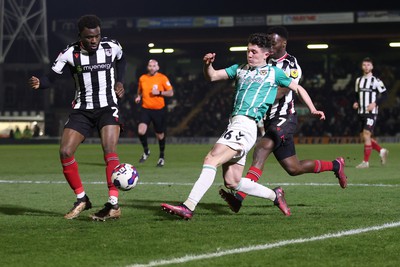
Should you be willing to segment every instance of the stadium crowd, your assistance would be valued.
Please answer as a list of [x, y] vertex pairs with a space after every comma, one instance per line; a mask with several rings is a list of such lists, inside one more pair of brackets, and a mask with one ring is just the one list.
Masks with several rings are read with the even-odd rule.
[[[174, 88], [174, 97], [166, 99], [168, 107], [168, 123], [167, 136], [184, 137], [217, 137], [223, 130], [228, 122], [228, 117], [230, 112], [234, 87], [231, 82], [222, 82], [212, 83], [206, 82], [201, 71], [194, 73], [175, 72], [169, 70], [165, 72], [169, 77]], [[355, 96], [354, 89], [355, 78], [360, 74], [358, 62], [354, 61], [337, 62], [330, 72], [325, 72], [321, 66], [316, 66], [314, 62], [302, 61], [303, 77], [300, 82], [309, 92], [318, 108], [324, 111], [327, 117], [326, 121], [318, 121], [307, 115], [300, 102], [297, 103], [297, 110], [299, 114], [299, 123], [298, 136], [358, 136], [358, 120], [356, 112], [351, 108]], [[66, 99], [72, 100], [74, 96], [74, 88], [67, 76], [54, 84], [53, 90], [36, 92], [26, 90], [25, 84], [16, 85], [14, 89], [10, 89], [5, 100], [5, 109], [15, 111], [48, 109], [52, 112], [46, 112], [46, 125], [43, 135], [58, 136], [64, 121], [60, 118], [67, 119], [64, 115], [71, 106]], [[383, 80], [388, 90], [388, 100], [380, 108], [379, 121], [374, 132], [377, 136], [395, 136], [399, 134], [400, 124], [400, 78], [400, 68], [396, 68], [392, 63], [378, 62], [374, 73]], [[124, 132], [121, 133], [121, 137], [137, 137], [137, 116], [140, 105], [133, 103], [137, 92], [137, 80], [125, 86], [126, 94], [122, 99], [121, 108], [125, 122]], [[25, 73], [15, 72], [15, 81]], [[46, 94], [50, 94], [50, 101], [46, 100]], [[153, 134], [153, 130], [149, 128], [149, 136]], [[12, 73], [6, 74], [12, 77]]]
[[[231, 82], [208, 83], [204, 79], [201, 72], [196, 75], [188, 74], [179, 76], [169, 75], [175, 90], [174, 98], [168, 100], [168, 135], [179, 137], [210, 137], [219, 136], [227, 124], [231, 106], [234, 87]], [[352, 66], [345, 69], [336, 68], [340, 71], [333, 71], [330, 77], [303, 63], [304, 77], [301, 82], [313, 98], [317, 108], [324, 110], [328, 120], [322, 122], [309, 116], [303, 111], [301, 102], [297, 104], [299, 113], [299, 123], [298, 136], [358, 136], [358, 118], [356, 113], [352, 108], [352, 104], [355, 98], [354, 83], [359, 71], [359, 65], [341, 61], [341, 66]], [[400, 127], [400, 81], [396, 81], [395, 77], [400, 77], [395, 68], [384, 65], [378, 75], [382, 77], [389, 92], [389, 99], [380, 109], [379, 122], [374, 133], [379, 136], [396, 136]], [[136, 117], [138, 106], [133, 104], [134, 95], [136, 91], [136, 84], [131, 84], [122, 105], [125, 116], [127, 131], [123, 134], [127, 137], [132, 137], [136, 135], [134, 131], [136, 123]]]

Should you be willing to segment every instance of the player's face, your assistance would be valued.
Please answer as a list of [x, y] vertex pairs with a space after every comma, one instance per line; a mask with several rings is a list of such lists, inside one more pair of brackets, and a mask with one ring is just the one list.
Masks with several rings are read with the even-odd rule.
[[91, 52], [95, 52], [98, 48], [100, 42], [101, 36], [100, 27], [98, 27], [91, 29], [85, 27], [83, 31], [80, 34], [80, 38], [81, 44], [86, 51]]
[[366, 74], [371, 73], [373, 68], [373, 64], [371, 62], [365, 61], [366, 62], [362, 62], [362, 69], [365, 75]]
[[279, 36], [280, 35], [273, 33], [275, 34], [270, 34], [269, 36], [271, 39], [271, 45], [272, 43], [271, 50], [271, 57], [275, 59], [277, 59], [281, 57], [286, 53], [286, 49], [287, 41], [283, 38]]
[[260, 67], [266, 65], [266, 58], [268, 57], [269, 53], [269, 52], [267, 49], [258, 47], [257, 45], [251, 44], [249, 42], [247, 49], [247, 60], [248, 64], [252, 67]]

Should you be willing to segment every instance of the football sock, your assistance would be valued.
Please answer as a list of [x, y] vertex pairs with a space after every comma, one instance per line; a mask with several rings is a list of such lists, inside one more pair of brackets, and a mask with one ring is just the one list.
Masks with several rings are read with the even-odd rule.
[[366, 162], [369, 162], [369, 160], [372, 150], [372, 145], [364, 145], [364, 159], [362, 159]]
[[260, 184], [255, 182], [248, 178], [241, 178], [241, 179], [238, 186], [236, 190], [245, 192], [246, 194], [258, 197], [269, 199], [272, 201], [274, 201], [276, 197], [276, 195], [274, 191]]
[[148, 154], [149, 151], [148, 146], [147, 136], [146, 134], [144, 135], [138, 135], [139, 137], [139, 139], [141, 143], [144, 150], [144, 153]]
[[61, 160], [63, 171], [63, 173], [67, 181], [70, 186], [74, 191], [77, 195], [83, 192], [84, 192], [84, 190], [78, 170], [78, 165], [74, 157], [75, 156], [73, 156], [69, 158], [61, 159]]
[[159, 158], [164, 158], [164, 154], [165, 148], [166, 138], [164, 137], [163, 139], [159, 140], [159, 146], [160, 154]]
[[109, 190], [109, 196], [113, 196], [118, 197], [119, 192], [118, 191], [118, 190], [114, 185], [111, 180], [112, 171], [113, 171], [116, 166], [120, 164], [119, 159], [117, 153], [109, 153], [104, 156], [104, 160], [106, 164], [106, 177], [107, 183]]
[[84, 190], [83, 192], [76, 195], [77, 197], [77, 199], [80, 199], [85, 200], [83, 199], [86, 195]]
[[314, 173], [318, 173], [328, 171], [332, 171], [333, 169], [333, 161], [315, 160], [314, 163], [315, 161]]
[[117, 205], [118, 203], [118, 197], [114, 196], [110, 196], [108, 200], [109, 203], [113, 205]]
[[372, 149], [376, 150], [376, 151], [380, 152], [381, 148], [381, 146], [375, 141], [377, 140], [372, 139], [371, 141]]
[[[263, 171], [253, 166], [251, 166], [248, 171], [245, 177], [246, 178], [248, 178], [255, 182], [257, 182], [261, 176]], [[238, 200], [242, 201], [246, 198], [247, 194], [243, 192], [239, 191], [237, 192], [236, 192], [235, 196]]]
[[203, 165], [203, 167], [200, 175], [198, 179], [194, 185], [188, 197], [188, 198], [183, 204], [191, 210], [194, 211], [198, 203], [204, 195], [214, 182], [217, 170], [217, 168], [213, 166], [209, 165]]

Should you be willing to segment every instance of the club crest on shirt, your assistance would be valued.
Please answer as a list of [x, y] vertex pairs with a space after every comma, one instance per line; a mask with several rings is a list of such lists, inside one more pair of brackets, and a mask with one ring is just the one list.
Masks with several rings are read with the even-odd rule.
[[260, 70], [259, 74], [260, 72], [260, 75], [266, 75], [268, 72], [268, 70]]
[[297, 69], [292, 69], [290, 72], [290, 76], [294, 78], [297, 78], [298, 77], [298, 73]]
[[112, 50], [110, 48], [106, 48], [108, 49], [105, 49], [105, 55], [107, 56], [111, 56], [112, 54]]

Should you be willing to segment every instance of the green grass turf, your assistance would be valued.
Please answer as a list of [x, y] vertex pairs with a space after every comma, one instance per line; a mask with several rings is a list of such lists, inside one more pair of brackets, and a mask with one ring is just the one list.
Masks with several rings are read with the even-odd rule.
[[[94, 205], [93, 209], [82, 213], [76, 220], [66, 220], [62, 217], [72, 206], [75, 196], [65, 181], [59, 161], [57, 145], [0, 145], [1, 164], [0, 169], [0, 266], [133, 266], [137, 264], [148, 266], [202, 266], [399, 266], [400, 226], [399, 199], [400, 187], [400, 144], [382, 144], [390, 150], [388, 165], [381, 167], [378, 154], [374, 151], [371, 156], [370, 169], [355, 169], [356, 165], [362, 160], [363, 146], [359, 144], [353, 145], [297, 145], [297, 154], [300, 159], [320, 159], [331, 160], [342, 154], [346, 159], [346, 173], [349, 177], [347, 189], [341, 190], [333, 173], [307, 174], [295, 177], [288, 176], [273, 157], [269, 158], [260, 182], [272, 188], [282, 185], [286, 193], [286, 198], [293, 215], [285, 218], [269, 200], [247, 197], [239, 214], [232, 213], [217, 193], [222, 184], [220, 168], [214, 184], [202, 199], [191, 221], [184, 221], [161, 211], [159, 203], [166, 202], [174, 204], [185, 200], [200, 172], [203, 159], [212, 145], [167, 145], [165, 168], [157, 168], [158, 145], [151, 145], [152, 154], [145, 164], [137, 164], [143, 149], [138, 145], [120, 145], [118, 150], [120, 161], [136, 164], [141, 180], [135, 189], [120, 194], [122, 216], [118, 221], [94, 222], [89, 219], [89, 214], [101, 208], [107, 199], [102, 151], [98, 144], [82, 144], [76, 155], [84, 186]], [[386, 224], [394, 226], [373, 231], [373, 227]], [[372, 230], [361, 233], [357, 233], [361, 229]]]

